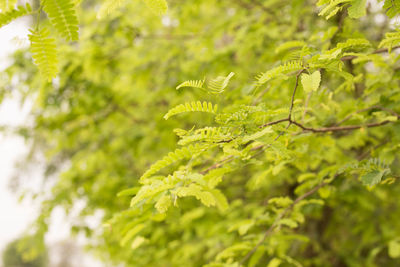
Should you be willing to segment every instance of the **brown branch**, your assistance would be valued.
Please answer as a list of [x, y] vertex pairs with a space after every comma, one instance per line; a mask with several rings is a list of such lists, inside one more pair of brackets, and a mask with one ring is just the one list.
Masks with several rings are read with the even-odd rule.
[[[307, 127], [300, 123], [296, 121], [287, 119], [283, 119], [275, 121], [260, 126], [258, 127], [263, 128], [267, 126], [278, 124], [283, 122], [288, 121], [292, 124], [293, 124], [306, 131], [318, 133], [319, 132], [326, 132], [345, 131], [354, 130], [362, 128], [369, 128], [381, 126], [392, 122], [397, 122], [395, 121], [390, 121], [386, 120], [381, 122], [370, 123], [361, 125], [357, 125], [337, 126], [329, 127], [315, 128]], [[398, 120], [400, 119], [400, 115], [397, 115]]]
[[295, 121], [291, 121], [291, 123], [306, 131], [318, 133], [319, 132], [330, 132], [343, 131], [347, 131], [354, 130], [362, 128], [369, 128], [381, 126], [389, 123], [394, 121], [390, 121], [386, 120], [385, 121], [372, 123], [362, 125], [358, 125], [338, 126], [331, 127], [315, 128], [307, 127]]
[[[384, 48], [376, 50], [375, 51], [370, 54], [377, 54], [384, 53], [388, 52], [388, 49], [387, 48]], [[341, 58], [341, 61], [349, 61], [354, 59], [358, 57], [359, 56], [345, 56]], [[400, 48], [400, 46], [396, 46], [392, 48], [392, 50]]]
[[[296, 80], [291, 99], [290, 107], [288, 117], [286, 118], [270, 122], [258, 127], [262, 128], [273, 125], [288, 121], [289, 123], [285, 129], [289, 128], [291, 124], [296, 125], [304, 131], [315, 132], [313, 133], [325, 132], [348, 131], [363, 128], [369, 128], [381, 126], [394, 121], [388, 121], [388, 120], [381, 122], [371, 123], [363, 125], [334, 126], [332, 127], [315, 128], [307, 127], [300, 123], [292, 119], [292, 114], [294, 105], [295, 95], [299, 84], [299, 80], [300, 76], [306, 69], [302, 69], [296, 73]], [[218, 168], [222, 166], [226, 163], [231, 161], [235, 158], [231, 155], [214, 164], [199, 173], [205, 175], [210, 171]], [[357, 112], [361, 112], [369, 109], [376, 108], [387, 111], [396, 116], [399, 121], [400, 115], [394, 111], [383, 107], [378, 106], [374, 106]], [[252, 151], [262, 149], [261, 152], [268, 148], [271, 144], [266, 145], [260, 145], [251, 149]], [[273, 141], [276, 141], [284, 133], [280, 133]]]
[[199, 173], [203, 175], [204, 175], [208, 173], [210, 171], [218, 168], [222, 166], [226, 163], [232, 161], [234, 159], [233, 155], [231, 155], [214, 164], [204, 170]]
[[267, 238], [273, 231], [278, 225], [280, 220], [291, 210], [292, 210], [294, 206], [298, 204], [301, 201], [305, 199], [313, 194], [321, 188], [326, 185], [328, 184], [326, 183], [322, 183], [320, 184], [304, 194], [295, 199], [292, 204], [282, 211], [277, 217], [269, 228], [267, 229], [262, 238], [251, 251], [248, 252], [245, 256], [240, 262], [240, 264], [243, 264], [250, 256], [254, 254], [259, 247], [264, 243]]
[[345, 131], [354, 130], [362, 128], [369, 128], [381, 126], [392, 122], [396, 122], [400, 119], [400, 115], [394, 111], [380, 106], [375, 106], [367, 108], [355, 112], [349, 115], [344, 119], [337, 124], [342, 123], [350, 118], [353, 114], [369, 110], [374, 109], [374, 108], [383, 110], [388, 112], [397, 117], [397, 121], [391, 121], [387, 120], [380, 122], [371, 123], [359, 125], [355, 125], [337, 126], [317, 128], [308, 127], [296, 121], [289, 118], [282, 119], [270, 122], [258, 127], [263, 128], [272, 125], [278, 124], [284, 122], [289, 121], [290, 124], [294, 124], [300, 128], [304, 131], [315, 132], [315, 133], [322, 132], [326, 132]]
[[305, 71], [305, 69], [301, 69], [296, 75], [296, 80], [294, 89], [292, 95], [290, 107], [289, 112], [288, 119], [289, 123], [288, 127], [290, 126], [292, 119], [292, 113], [294, 105], [295, 95], [298, 87], [300, 75]]
[[296, 79], [295, 84], [292, 95], [291, 100], [288, 117], [284, 119], [282, 119], [275, 121], [267, 123], [261, 126], [259, 126], [259, 128], [263, 128], [271, 125], [278, 124], [282, 122], [288, 121], [289, 123], [287, 127], [287, 129], [290, 125], [292, 121], [292, 113], [294, 105], [295, 95], [299, 84], [299, 80], [300, 76], [305, 70], [306, 69], [302, 69], [296, 73]]
[[277, 124], [284, 122], [289, 121], [289, 118], [286, 118], [282, 119], [270, 122], [263, 125], [259, 126], [259, 128], [263, 128], [269, 126]]
[[[222, 166], [226, 163], [231, 161], [234, 160], [234, 156], [232, 155], [229, 156], [214, 164], [200, 172], [200, 174], [204, 175], [208, 173], [210, 171], [214, 169], [216, 169]], [[252, 151], [260, 150], [260, 151], [254, 154], [253, 157], [258, 155], [261, 152], [272, 145], [272, 143], [264, 145], [264, 144], [253, 147], [251, 150]], [[278, 136], [271, 142], [274, 142], [280, 138], [283, 134], [283, 132], [282, 132], [278, 134]], [[253, 142], [251, 141], [244, 146], [247, 146], [249, 145]]]
[[[385, 53], [389, 51], [387, 48], [383, 48], [379, 49], [373, 52], [372, 54], [374, 54]], [[391, 48], [393, 49], [392, 50], [400, 48], [400, 46], [395, 46]]]

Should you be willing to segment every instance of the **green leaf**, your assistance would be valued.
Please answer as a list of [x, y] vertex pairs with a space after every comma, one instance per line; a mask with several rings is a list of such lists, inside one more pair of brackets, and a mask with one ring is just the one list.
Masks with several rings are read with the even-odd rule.
[[200, 186], [195, 184], [191, 184], [187, 187], [181, 187], [174, 190], [173, 193], [177, 195], [179, 197], [185, 197], [192, 196], [201, 201], [203, 205], [208, 206], [206, 207], [214, 206], [217, 204], [216, 200], [214, 196], [211, 192], [205, 191], [202, 190], [204, 189]]
[[46, 27], [41, 30], [35, 30], [37, 31], [30, 30], [31, 34], [29, 35], [29, 39], [31, 43], [31, 49], [32, 55], [34, 62], [38, 67], [41, 73], [49, 82], [57, 75], [58, 71], [58, 60], [56, 46], [54, 38], [49, 37], [50, 33]]
[[15, 5], [17, 2], [17, 0], [0, 0], [0, 8], [3, 14], [3, 12], [6, 12], [12, 10], [15, 6]]
[[359, 18], [366, 15], [366, 0], [353, 0], [352, 3], [351, 7], [348, 8], [348, 14], [350, 18]]
[[243, 142], [246, 143], [250, 141], [255, 140], [262, 137], [266, 134], [271, 133], [273, 133], [272, 128], [273, 127], [266, 127], [262, 130], [257, 132], [250, 135], [247, 135], [243, 137]]
[[14, 20], [23, 16], [31, 14], [32, 10], [32, 9], [29, 3], [27, 3], [26, 6], [18, 6], [17, 8], [10, 10], [9, 11], [0, 13], [0, 28], [8, 24]]
[[298, 225], [298, 223], [292, 219], [286, 218], [282, 219], [278, 222], [278, 225], [285, 225], [291, 228], [296, 228]]
[[223, 92], [224, 92], [224, 90], [228, 85], [230, 80], [234, 75], [234, 73], [232, 71], [228, 76], [224, 77], [225, 76], [220, 76], [212, 80], [208, 83], [208, 89], [209, 93], [214, 94], [219, 94]]
[[133, 250], [139, 247], [143, 244], [147, 242], [145, 241], [149, 241], [147, 239], [142, 236], [137, 236], [134, 240], [131, 245], [131, 249], [133, 249]]
[[319, 71], [318, 70], [316, 71], [310, 75], [308, 74], [302, 74], [301, 78], [301, 82], [305, 92], [310, 93], [308, 92], [316, 91], [319, 87], [321, 80], [321, 75]]
[[293, 200], [288, 197], [275, 197], [277, 198], [273, 198], [269, 199], [268, 203], [271, 204], [275, 204], [280, 207], [286, 207], [292, 204], [293, 202]]
[[61, 36], [68, 40], [79, 40], [78, 28], [79, 29], [78, 25], [78, 21], [74, 5], [71, 0], [42, 0], [44, 6], [43, 8], [49, 17], [51, 22], [57, 30]]
[[132, 187], [134, 188], [130, 188], [122, 191], [117, 194], [118, 197], [123, 196], [129, 196], [137, 194], [138, 190], [139, 192], [140, 187]]
[[266, 249], [264, 246], [259, 246], [255, 252], [254, 253], [249, 260], [248, 265], [248, 267], [252, 267], [257, 266], [257, 265], [260, 261], [260, 260], [264, 254]]
[[361, 180], [364, 185], [372, 186], [379, 183], [381, 180], [385, 172], [383, 171], [374, 170], [366, 174], [361, 177]]
[[172, 203], [171, 196], [169, 195], [164, 195], [158, 200], [155, 206], [159, 213], [165, 213], [171, 205]]
[[228, 230], [230, 232], [237, 230], [241, 236], [247, 233], [249, 229], [253, 227], [255, 223], [254, 220], [250, 219], [246, 219], [238, 222], [232, 225]]
[[393, 18], [394, 17], [400, 13], [400, 1], [396, 0], [385, 0], [383, 7], [386, 11], [389, 18]]
[[203, 102], [197, 101], [198, 102], [192, 101], [194, 102], [188, 102], [184, 104], [181, 104], [171, 109], [164, 115], [164, 119], [166, 120], [173, 116], [177, 114], [188, 112], [205, 112], [212, 113], [216, 114], [218, 106], [217, 104], [213, 105], [212, 103], [204, 101]]
[[278, 267], [282, 262], [283, 261], [277, 258], [273, 258], [268, 264], [267, 267]]
[[209, 191], [213, 195], [216, 202], [216, 204], [219, 210], [224, 211], [228, 209], [229, 205], [227, 200], [225, 196], [220, 190], [214, 189]]
[[398, 240], [393, 240], [389, 242], [388, 247], [388, 253], [391, 258], [399, 258], [400, 256], [400, 241]]
[[204, 83], [204, 79], [202, 80], [189, 80], [182, 83], [175, 88], [178, 90], [181, 88], [186, 87], [191, 87], [195, 88], [204, 89], [203, 87]]
[[121, 246], [125, 246], [129, 240], [130, 240], [142, 230], [145, 228], [145, 224], [142, 223], [135, 226], [127, 232], [121, 240], [120, 242]]

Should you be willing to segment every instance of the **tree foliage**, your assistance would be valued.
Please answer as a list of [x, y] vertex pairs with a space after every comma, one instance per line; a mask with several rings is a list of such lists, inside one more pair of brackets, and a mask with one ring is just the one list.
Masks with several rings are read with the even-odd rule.
[[[168, 1], [168, 12], [165, 1], [64, 1], [53, 14], [42, 1], [37, 14], [43, 8], [51, 20], [41, 19], [32, 33], [32, 55], [45, 79], [40, 76], [23, 50], [14, 54], [15, 63], [2, 74], [10, 82], [3, 90], [5, 95], [16, 87], [26, 98], [36, 101], [32, 113], [33, 125], [18, 129], [31, 143], [32, 154], [46, 157], [45, 175], [54, 183], [51, 196], [42, 196], [42, 213], [35, 225], [38, 233], [45, 234], [48, 218], [55, 207], [62, 206], [69, 212], [79, 200], [86, 202], [71, 229], [88, 234], [92, 250], [105, 261], [135, 266], [399, 266], [400, 230], [398, 211], [400, 188], [398, 181], [400, 173], [400, 104], [398, 48], [400, 37], [391, 19], [398, 14], [396, 1], [386, 1], [382, 9], [361, 0], [322, 0], [318, 2], [302, 0]], [[75, 12], [79, 22], [79, 42], [68, 46], [61, 38], [52, 39], [44, 28], [52, 26], [63, 37], [73, 41], [77, 35]], [[98, 210], [104, 213], [102, 227], [92, 229], [86, 220]], [[54, 43], [59, 51], [57, 60]], [[11, 83], [16, 76], [18, 84]]]
[[7, 245], [2, 253], [2, 261], [4, 267], [44, 267], [48, 266], [48, 255], [47, 250], [44, 246], [39, 253], [39, 251], [34, 252], [39, 248], [35, 247], [36, 241], [32, 239], [28, 238], [22, 238], [13, 241], [8, 244]]

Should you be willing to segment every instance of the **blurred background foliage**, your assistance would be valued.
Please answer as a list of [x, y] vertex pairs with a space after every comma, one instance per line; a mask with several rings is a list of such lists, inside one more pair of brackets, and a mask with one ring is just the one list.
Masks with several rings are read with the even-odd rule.
[[[298, 222], [306, 221], [295, 227], [280, 226], [245, 264], [249, 266], [310, 266], [399, 266], [400, 242], [399, 205], [400, 187], [396, 179], [400, 172], [399, 150], [400, 126], [397, 122], [382, 127], [322, 135], [309, 133], [282, 137], [277, 142], [283, 154], [264, 152], [257, 162], [237, 161], [232, 163], [233, 172], [226, 175], [218, 187], [225, 195], [230, 205], [226, 211], [204, 206], [194, 199], [182, 200], [163, 217], [145, 209], [128, 209], [130, 200], [128, 196], [117, 197], [118, 191], [139, 186], [138, 180], [151, 164], [177, 147], [178, 138], [173, 132], [174, 128], [190, 129], [195, 125], [199, 128], [213, 124], [213, 118], [206, 114], [185, 114], [176, 119], [164, 120], [163, 116], [171, 108], [179, 104], [197, 100], [212, 101], [229, 112], [243, 105], [260, 107], [271, 112], [270, 119], [287, 112], [295, 80], [291, 78], [274, 80], [260, 87], [254, 84], [256, 75], [286, 62], [325, 51], [350, 38], [366, 38], [371, 44], [369, 56], [393, 25], [383, 9], [369, 4], [365, 16], [360, 19], [350, 18], [345, 7], [329, 20], [317, 15], [320, 10], [312, 0], [200, 0], [186, 1], [170, 0], [167, 15], [157, 16], [140, 1], [128, 1], [103, 19], [97, 19], [100, 1], [86, 0], [77, 5], [80, 41], [67, 44], [58, 39], [60, 73], [51, 83], [44, 82], [31, 60], [29, 51], [21, 50], [13, 55], [14, 63], [0, 77], [9, 82], [0, 89], [1, 97], [7, 97], [17, 90], [25, 101], [32, 101], [31, 123], [14, 130], [25, 138], [31, 150], [21, 165], [13, 184], [19, 193], [29, 175], [29, 168], [39, 163], [45, 163], [43, 188], [51, 187], [51, 192], [25, 190], [22, 196], [42, 203], [41, 214], [32, 229], [39, 244], [48, 228], [49, 217], [55, 207], [62, 207], [68, 212], [74, 211], [77, 203], [84, 203], [70, 225], [74, 234], [83, 233], [88, 237], [88, 248], [98, 257], [112, 266], [192, 266], [237, 266], [273, 221], [273, 215], [286, 204], [267, 205], [269, 199], [280, 196], [294, 198], [315, 185], [321, 173], [334, 173], [340, 169], [352, 169], [315, 194], [325, 204], [308, 206], [296, 214]], [[346, 85], [339, 74], [322, 72], [321, 90], [309, 96], [302, 90], [298, 92], [296, 105], [311, 107], [308, 114], [302, 109], [295, 110], [296, 117], [327, 128], [344, 119], [353, 124], [360, 124], [373, 117], [383, 121], [387, 114], [369, 112], [360, 114], [356, 111], [378, 104], [399, 113], [399, 66], [397, 53], [385, 53], [377, 58], [361, 60], [357, 63], [344, 62], [342, 68], [356, 78]], [[232, 72], [236, 73], [225, 92], [219, 95], [209, 95], [197, 89], [174, 90], [182, 81], [225, 76]], [[366, 188], [359, 180], [360, 169], [371, 160], [379, 159], [378, 168], [390, 168], [391, 173], [384, 184]], [[222, 154], [211, 154], [200, 162], [209, 166], [221, 159]], [[251, 131], [259, 125], [239, 119], [238, 128]], [[100, 212], [103, 223], [94, 227], [87, 221]], [[285, 48], [282, 44], [296, 40], [302, 49]], [[13, 245], [4, 253], [15, 255]], [[359, 161], [359, 167], [345, 165]], [[301, 129], [290, 128], [291, 135]], [[345, 119], [351, 113], [356, 117]], [[286, 131], [281, 127], [275, 131]]]
[[2, 258], [3, 266], [8, 267], [14, 266], [17, 267], [44, 267], [48, 266], [48, 256], [47, 250], [44, 246], [40, 251], [40, 253], [33, 255], [30, 252], [37, 241], [32, 239], [26, 238], [18, 239], [8, 244], [4, 250], [2, 254]]

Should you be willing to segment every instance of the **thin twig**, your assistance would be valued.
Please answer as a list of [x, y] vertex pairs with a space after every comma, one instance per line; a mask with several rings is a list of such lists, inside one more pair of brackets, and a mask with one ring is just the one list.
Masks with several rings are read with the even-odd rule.
[[305, 69], [301, 69], [296, 75], [296, 80], [294, 89], [292, 94], [290, 107], [289, 112], [288, 118], [289, 124], [290, 126], [292, 118], [292, 113], [294, 105], [295, 95], [298, 87], [300, 75], [305, 71]]
[[35, 29], [36, 31], [40, 31], [39, 30], [40, 19], [43, 7], [41, 4], [37, 12], [37, 16], [36, 20]]
[[292, 123], [305, 131], [314, 132], [316, 133], [321, 132], [328, 132], [345, 131], [354, 130], [362, 128], [369, 128], [381, 126], [389, 123], [394, 121], [385, 120], [385, 121], [360, 125], [337, 126], [332, 127], [314, 128], [307, 127], [295, 121], [291, 121], [291, 123]]
[[214, 169], [216, 169], [222, 166], [226, 163], [232, 161], [234, 159], [233, 155], [231, 155], [214, 164], [204, 170], [199, 173], [203, 175], [204, 175], [208, 173], [210, 171]]
[[286, 118], [282, 119], [270, 122], [263, 125], [259, 126], [259, 128], [263, 128], [269, 126], [277, 124], [284, 122], [289, 121], [289, 118]]
[[[350, 56], [345, 56], [341, 58], [341, 61], [349, 61], [354, 59], [358, 57], [359, 56], [352, 55]], [[387, 48], [383, 48], [381, 49], [375, 50], [375, 51], [370, 54], [376, 54], [385, 53], [389, 51]], [[400, 48], [400, 46], [394, 46], [396, 47], [392, 47], [392, 51], [393, 50]]]

